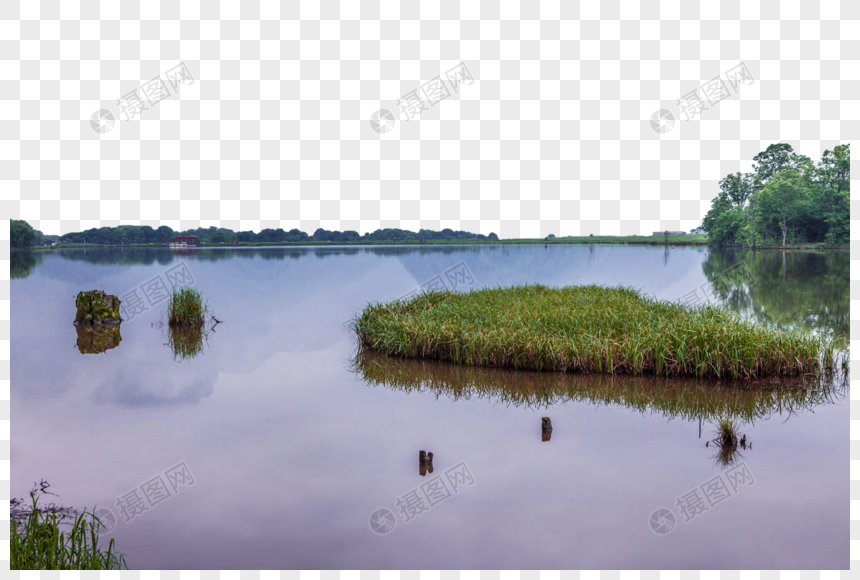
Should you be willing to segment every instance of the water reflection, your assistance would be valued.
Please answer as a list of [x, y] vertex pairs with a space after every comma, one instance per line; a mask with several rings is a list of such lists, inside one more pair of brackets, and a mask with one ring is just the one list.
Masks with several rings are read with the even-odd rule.
[[96, 354], [103, 353], [118, 346], [122, 339], [120, 333], [120, 325], [114, 326], [75, 326], [77, 334], [77, 339], [76, 346], [81, 354]]
[[353, 372], [370, 385], [460, 400], [483, 399], [516, 407], [549, 408], [571, 402], [587, 401], [597, 405], [614, 405], [635, 409], [643, 413], [660, 414], [666, 417], [717, 423], [721, 420], [733, 420], [751, 424], [757, 419], [766, 419], [774, 415], [789, 415], [838, 402], [846, 396], [848, 383], [846, 378], [805, 376], [791, 379], [774, 378], [740, 384], [729, 382], [681, 378], [666, 379], [658, 377], [548, 373], [469, 367], [428, 360], [400, 359], [366, 351], [357, 353], [352, 365]]
[[10, 275], [11, 279], [20, 279], [28, 277], [35, 269], [37, 265], [41, 263], [44, 257], [44, 253], [32, 251], [12, 251], [10, 257]]
[[[769, 325], [784, 329], [805, 328], [844, 338], [849, 337], [850, 321], [849, 311], [850, 289], [850, 254], [844, 251], [815, 252], [811, 251], [719, 251], [711, 250], [702, 264], [703, 272], [713, 286], [715, 294], [726, 307]], [[742, 261], [750, 267], [754, 281], [749, 285], [742, 280], [741, 270], [731, 268]], [[735, 276], [727, 275], [730, 270]]]
[[[673, 248], [664, 267], [665, 249], [596, 245], [589, 247], [554, 245], [551, 253], [536, 246], [431, 247], [199, 249], [196, 256], [182, 257], [167, 249], [120, 249], [34, 253], [35, 269], [26, 257], [15, 258], [29, 276], [11, 281], [12, 311], [12, 495], [25, 494], [31, 482], [54, 473], [71, 505], [100, 505], [179, 460], [187, 460], [201, 484], [131, 525], [119, 525], [111, 535], [129, 551], [131, 566], [154, 569], [245, 568], [363, 569], [432, 567], [442, 560], [450, 568], [537, 568], [796, 569], [845, 568], [849, 563], [844, 511], [850, 488], [844, 478], [848, 406], [824, 404], [787, 422], [775, 418], [741, 430], [753, 435], [755, 454], [739, 445], [760, 483], [702, 521], [658, 540], [645, 525], [646, 515], [684, 490], [715, 475], [709, 458], [718, 448], [704, 446], [730, 399], [773, 414], [778, 392], [671, 388], [685, 382], [587, 376], [590, 386], [577, 386], [576, 377], [544, 376], [556, 386], [524, 385], [520, 394], [506, 392], [525, 374], [459, 368], [454, 371], [476, 374], [465, 383], [427, 372], [424, 383], [445, 383], [447, 388], [371, 388], [344, 369], [354, 353], [343, 323], [372, 301], [391, 300], [463, 259], [480, 287], [516, 284], [628, 284], [670, 301], [707, 282], [702, 266], [710, 252], [705, 248]], [[122, 327], [122, 345], [103, 356], [79, 356], [71, 347], [72, 297], [83, 288], [101, 288], [119, 297], [183, 259], [224, 322], [196, 358], [174, 365], [166, 331], [150, 325], [164, 315], [159, 306]], [[382, 542], [366, 525], [370, 510], [393, 503], [395, 496], [433, 479], [459, 460], [467, 461], [480, 486], [406, 528], [400, 526]], [[415, 456], [419, 449], [434, 451], [434, 474], [416, 478]], [[236, 489], [270, 498], [259, 507], [232, 501]], [[541, 416], [552, 418], [552, 445], [542, 442]], [[705, 419], [699, 440], [696, 422], [666, 421], [663, 414]], [[782, 411], [805, 408], [785, 392]], [[532, 410], [509, 403], [518, 397], [548, 410]], [[808, 393], [808, 408], [819, 403]]]
[[204, 352], [204, 347], [209, 346], [209, 339], [215, 332], [215, 327], [220, 323], [212, 317], [210, 321], [199, 326], [177, 326], [165, 325], [160, 322], [154, 326], [162, 330], [162, 338], [168, 342], [163, 343], [169, 347], [175, 362], [195, 359]]

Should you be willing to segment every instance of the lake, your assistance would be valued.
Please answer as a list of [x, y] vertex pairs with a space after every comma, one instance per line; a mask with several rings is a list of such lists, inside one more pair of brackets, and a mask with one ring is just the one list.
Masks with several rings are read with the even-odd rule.
[[[101, 512], [132, 569], [849, 569], [848, 387], [842, 378], [799, 386], [793, 381], [771, 381], [753, 389], [696, 380], [519, 373], [358, 356], [346, 323], [369, 302], [390, 300], [424, 288], [467, 289], [529, 283], [557, 286], [593, 283], [632, 286], [661, 299], [719, 303], [767, 325], [849, 336], [849, 252], [719, 251], [698, 247], [496, 245], [492, 246], [223, 248], [180, 252], [161, 248], [85, 250], [11, 255], [12, 497], [25, 497], [34, 481], [47, 480], [63, 506], [111, 508]], [[164, 322], [164, 289], [192, 282], [220, 322], [187, 349], [178, 349]], [[79, 336], [73, 324], [76, 293], [96, 289], [120, 296], [128, 308], [117, 336]], [[718, 418], [734, 416], [752, 446], [726, 456], [712, 443]], [[433, 473], [419, 467], [418, 450], [434, 452]], [[542, 416], [551, 418], [551, 436], [541, 434]]]

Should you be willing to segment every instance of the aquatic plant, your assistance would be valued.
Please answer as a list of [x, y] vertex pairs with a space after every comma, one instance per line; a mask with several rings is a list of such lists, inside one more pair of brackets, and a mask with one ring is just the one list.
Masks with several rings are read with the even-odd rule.
[[736, 446], [737, 444], [736, 423], [728, 418], [721, 418], [718, 423], [718, 435], [715, 441], [719, 442], [720, 445], [725, 446]]
[[196, 289], [189, 287], [182, 287], [178, 288], [174, 288], [168, 300], [167, 306], [168, 324], [172, 327], [192, 327], [197, 328], [204, 325], [205, 315], [208, 310], [207, 306], [203, 304], [201, 293]]
[[422, 293], [410, 299], [370, 304], [349, 323], [361, 346], [394, 357], [434, 359], [465, 365], [530, 370], [618, 374], [709, 377], [740, 379], [800, 375], [834, 367], [835, 339], [799, 330], [788, 331], [769, 328], [720, 307], [705, 305], [693, 308], [644, 296], [633, 288], [590, 285], [553, 288], [537, 284], [459, 293], [448, 291]]
[[455, 365], [432, 360], [395, 358], [367, 350], [359, 350], [352, 362], [352, 371], [367, 383], [401, 391], [459, 400], [487, 399], [495, 404], [544, 409], [572, 402], [587, 402], [597, 406], [608, 405], [630, 408], [645, 414], [657, 414], [670, 418], [711, 422], [727, 419], [750, 425], [775, 415], [793, 415], [824, 405], [835, 404], [847, 395], [848, 382], [846, 377], [814, 375], [787, 378], [777, 377], [739, 382], [715, 379], [595, 374], [547, 373]]
[[99, 531], [106, 527], [92, 512], [84, 511], [80, 513], [70, 509], [53, 506], [43, 509], [37, 503], [45, 490], [30, 491], [31, 505], [25, 507], [13, 500], [10, 527], [10, 570], [116, 570], [128, 567], [123, 555], [115, 551], [115, 539], [110, 539], [106, 550], [99, 543]]

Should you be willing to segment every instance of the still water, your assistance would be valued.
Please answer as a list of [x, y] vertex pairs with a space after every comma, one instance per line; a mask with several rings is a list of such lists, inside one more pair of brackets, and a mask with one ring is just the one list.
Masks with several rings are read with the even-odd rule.
[[[64, 506], [108, 506], [118, 521], [110, 533], [132, 568], [171, 569], [767, 569], [847, 569], [849, 565], [848, 388], [841, 380], [799, 392], [771, 382], [753, 391], [694, 381], [553, 375], [456, 368], [435, 363], [358, 357], [346, 324], [367, 302], [391, 300], [424, 284], [462, 289], [526, 283], [628, 285], [665, 300], [716, 301], [768, 324], [847, 337], [849, 329], [849, 253], [718, 252], [704, 248], [538, 246], [211, 249], [181, 254], [167, 249], [106, 250], [12, 255], [12, 496], [25, 497], [33, 482], [46, 479]], [[164, 303], [142, 302], [116, 335], [79, 337], [73, 324], [77, 291], [97, 289], [121, 296], [144, 290], [157, 301], [159, 285], [176, 281], [178, 271], [202, 291], [219, 323], [190, 349], [176, 349], [164, 325]], [[711, 440], [720, 417], [735, 417], [752, 446], [722, 461]], [[372, 532], [368, 517], [380, 507], [395, 513], [396, 527], [383, 535]], [[653, 531], [648, 518], [660, 507], [671, 511], [676, 524], [667, 534]], [[413, 490], [430, 482], [433, 507], [417, 514]], [[455, 492], [439, 483], [459, 464], [469, 471]], [[419, 473], [418, 450], [434, 452], [433, 473]], [[737, 489], [718, 490], [732, 468]], [[143, 485], [148, 496], [136, 514], [132, 506]], [[552, 419], [551, 437], [541, 436], [541, 419]]]

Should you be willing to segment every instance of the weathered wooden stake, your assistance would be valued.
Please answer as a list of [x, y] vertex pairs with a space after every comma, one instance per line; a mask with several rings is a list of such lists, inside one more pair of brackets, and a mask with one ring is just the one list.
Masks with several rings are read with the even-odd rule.
[[423, 450], [419, 450], [419, 474], [422, 476], [426, 475], [426, 473], [433, 473], [433, 467], [432, 463], [433, 457], [433, 452], [426, 452]]
[[551, 421], [549, 417], [542, 417], [542, 442], [550, 441], [552, 432], [552, 426]]

